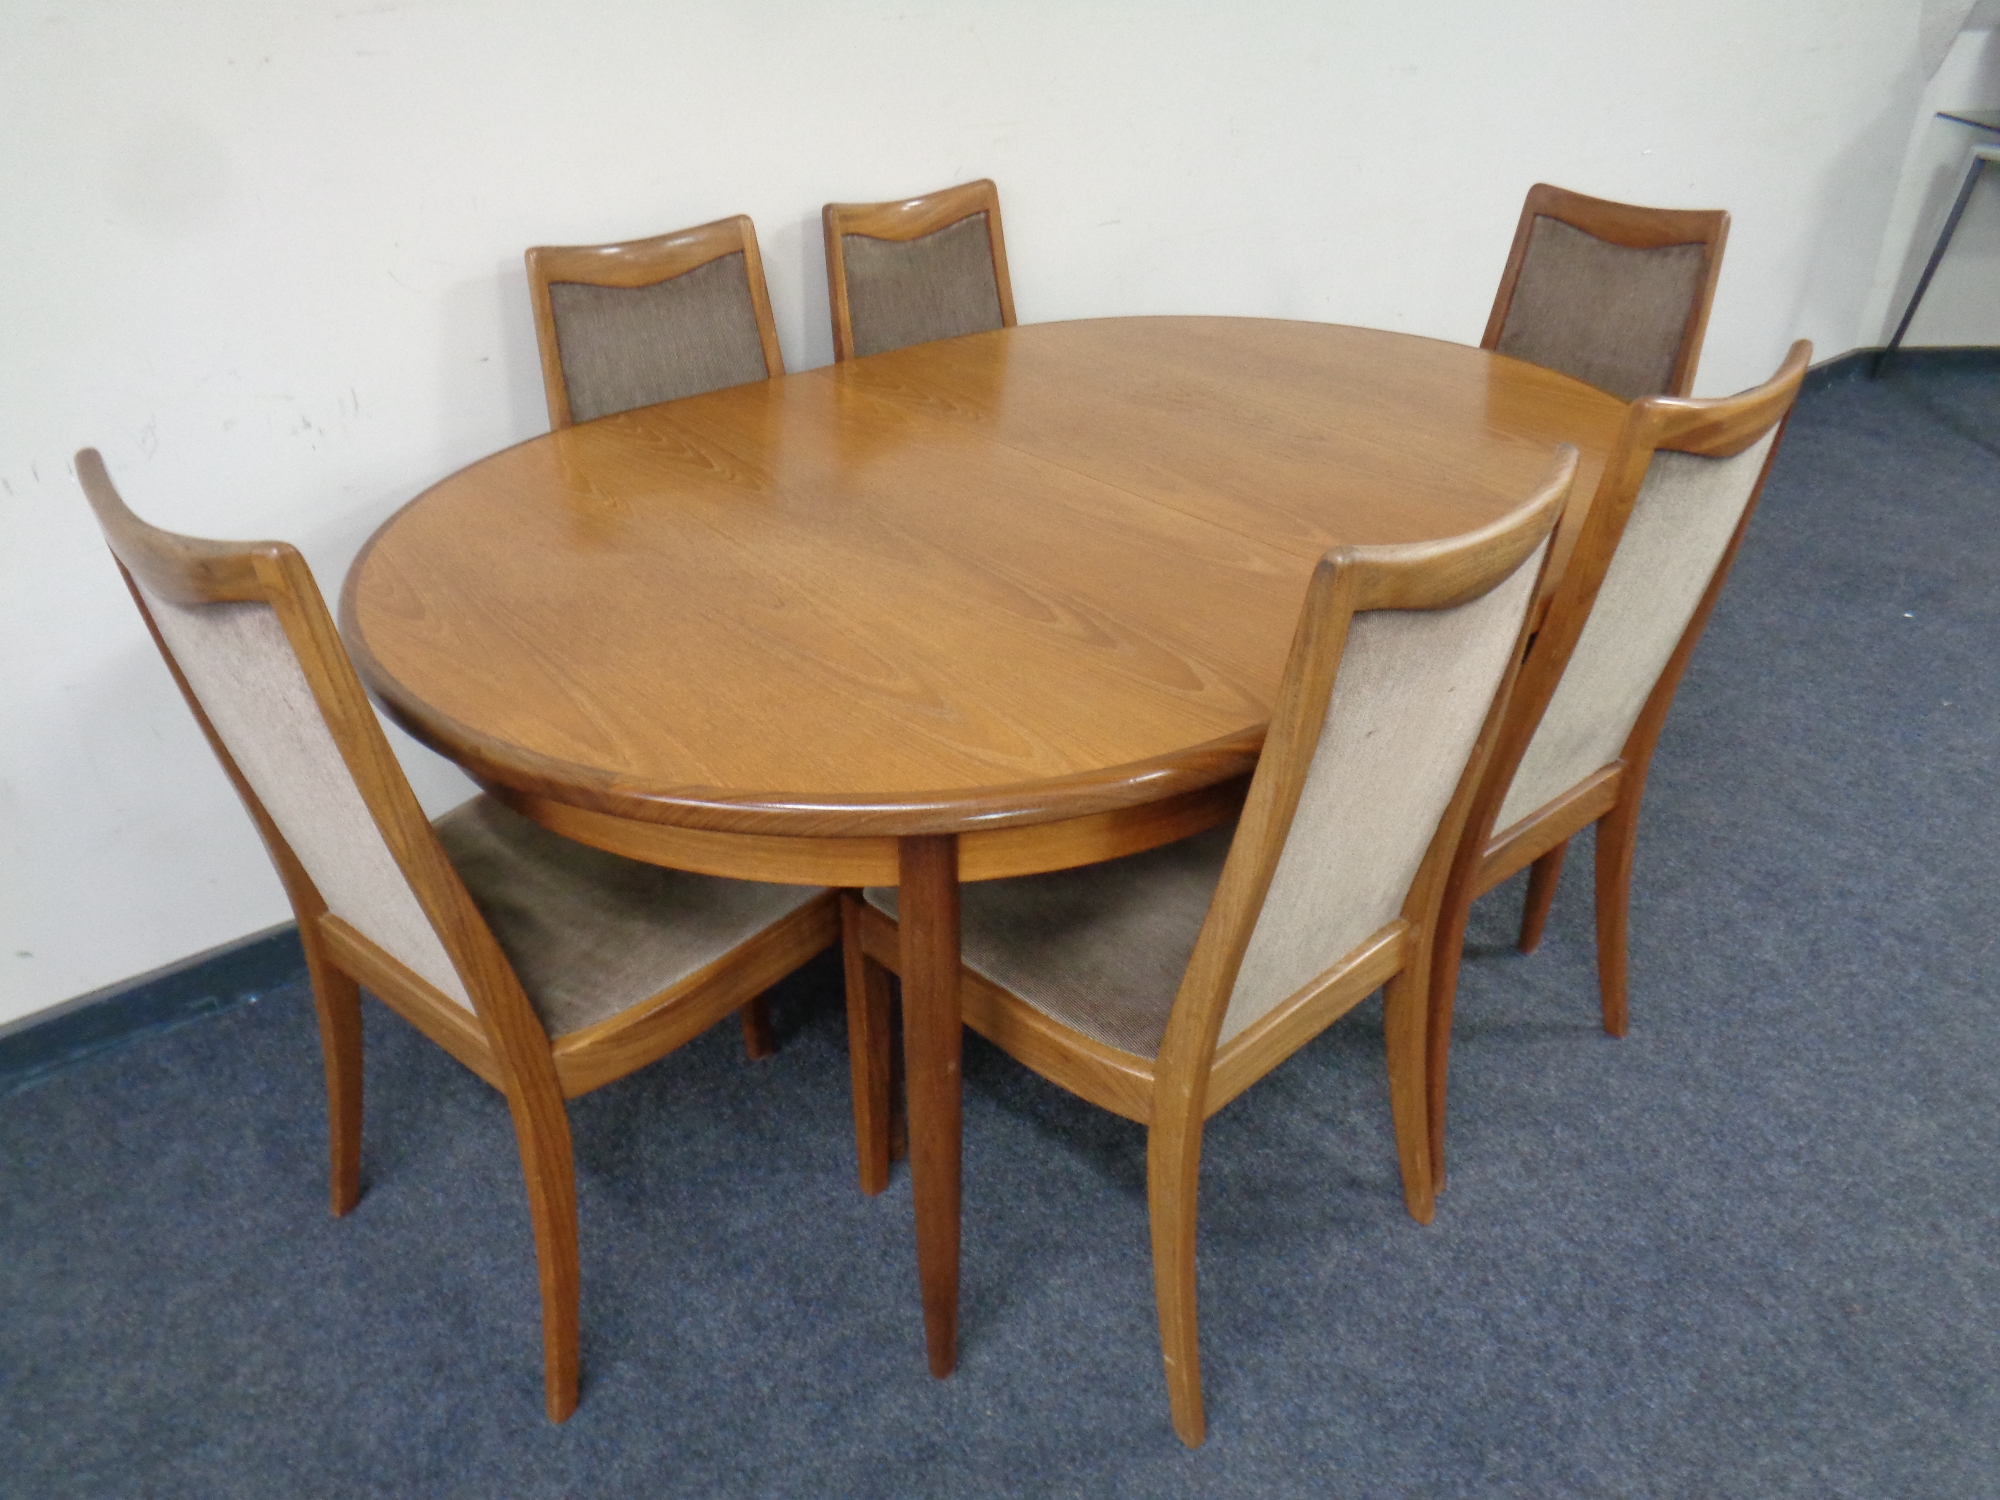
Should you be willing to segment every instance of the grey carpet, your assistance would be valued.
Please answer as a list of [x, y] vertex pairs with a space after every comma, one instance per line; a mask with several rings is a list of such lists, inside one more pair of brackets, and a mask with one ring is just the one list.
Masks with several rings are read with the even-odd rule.
[[1400, 1208], [1374, 1009], [1334, 1029], [1212, 1123], [1204, 1162], [1202, 1302], [1210, 1442], [1191, 1454], [1171, 1436], [1152, 1320], [1140, 1132], [1034, 1079], [974, 1039], [967, 1046], [963, 1357], [953, 1379], [933, 1382], [924, 1366], [905, 1175], [872, 1202], [854, 1184], [837, 967], [822, 961], [778, 992], [779, 1056], [749, 1065], [731, 1026], [574, 1106], [583, 1234], [584, 1400], [563, 1428], [543, 1420], [532, 1252], [505, 1109], [482, 1085], [370, 1001], [365, 1198], [344, 1222], [325, 1212], [322, 1095], [309, 1000], [289, 992], [85, 1063], [0, 1103], [0, 1492], [10, 1496], [1117, 1495], [1989, 1497], [2000, 1493], [2000, 1088], [1992, 903], [2000, 813], [1992, 753], [2000, 728], [2000, 375], [1947, 369], [1810, 395], [1658, 754], [1637, 863], [1630, 1038], [1609, 1041], [1595, 1023], [1587, 846], [1576, 849], [1540, 954], [1510, 954], [1518, 882], [1477, 909], [1455, 1055], [1450, 1184], [1428, 1229]]

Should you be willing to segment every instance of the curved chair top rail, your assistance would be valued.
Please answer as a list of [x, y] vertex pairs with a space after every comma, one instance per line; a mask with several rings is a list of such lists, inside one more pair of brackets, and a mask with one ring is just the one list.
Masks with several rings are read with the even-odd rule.
[[[1688, 453], [1715, 458], [1734, 456], [1751, 446], [1792, 409], [1810, 365], [1813, 347], [1809, 340], [1795, 340], [1779, 368], [1768, 381], [1728, 397], [1703, 399], [1674, 396], [1651, 397], [1635, 403], [1627, 419], [1627, 433], [1650, 440], [1651, 449]], [[1623, 435], [1600, 484], [1608, 484], [1617, 460], [1632, 458]]]
[[118, 493], [97, 450], [86, 448], [75, 454], [75, 471], [111, 550], [121, 567], [153, 593], [182, 605], [234, 602], [276, 603], [275, 596], [284, 589], [282, 574], [288, 560], [299, 557], [295, 548], [283, 542], [225, 542], [185, 536], [153, 526], [129, 510]]
[[1718, 254], [1726, 238], [1731, 216], [1724, 210], [1658, 208], [1607, 200], [1546, 183], [1537, 183], [1530, 188], [1524, 200], [1521, 222], [1528, 225], [1539, 215], [1558, 219], [1601, 239], [1629, 248], [1658, 248], [1674, 244], [1699, 243], [1716, 245]]
[[906, 199], [874, 203], [829, 203], [823, 207], [823, 222], [840, 234], [858, 234], [869, 238], [906, 241], [922, 237], [983, 211], [996, 220], [1000, 212], [997, 185], [989, 179], [981, 179]]

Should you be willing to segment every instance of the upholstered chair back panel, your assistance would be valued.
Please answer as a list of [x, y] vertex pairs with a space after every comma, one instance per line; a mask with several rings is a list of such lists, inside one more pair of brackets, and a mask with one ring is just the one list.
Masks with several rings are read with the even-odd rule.
[[1354, 617], [1299, 803], [1234, 986], [1218, 1039], [1224, 1044], [1328, 969], [1399, 914], [1431, 840], [1459, 783], [1515, 647], [1546, 542], [1507, 579], [1478, 599], [1441, 611], [1370, 611]]
[[841, 236], [851, 323], [857, 358], [910, 345], [1001, 328], [1003, 319], [985, 212], [979, 212], [926, 236], [907, 241], [882, 240], [852, 233]]
[[1503, 831], [1620, 756], [1630, 732], [1701, 600], [1751, 499], [1778, 428], [1736, 456], [1719, 458], [1664, 451], [1655, 454], [1569, 663], [1514, 776], [1494, 828]]
[[149, 611], [212, 725], [331, 910], [447, 996], [470, 1009], [470, 996], [383, 838], [334, 740], [273, 609], [260, 603], [222, 603], [184, 607], [140, 587]]
[[1703, 285], [1705, 246], [1696, 243], [1637, 249], [1612, 244], [1547, 215], [1536, 216], [1497, 348], [1498, 352], [1574, 376], [1627, 401], [1669, 392], [1682, 339]]
[[549, 292], [572, 419], [579, 422], [639, 407], [768, 378], [744, 254], [739, 251], [647, 287], [624, 288], [552, 281]]

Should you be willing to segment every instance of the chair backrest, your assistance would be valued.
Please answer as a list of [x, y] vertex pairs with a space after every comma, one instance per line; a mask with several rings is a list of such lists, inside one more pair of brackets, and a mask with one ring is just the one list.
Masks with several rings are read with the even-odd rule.
[[1575, 376], [1626, 401], [1658, 394], [1685, 395], [1691, 391], [1730, 223], [1727, 212], [1653, 209], [1598, 199], [1539, 183], [1529, 190], [1481, 347]]
[[1799, 340], [1770, 381], [1733, 397], [1711, 400], [1659, 397], [1634, 403], [1613, 449], [1574, 548], [1516, 684], [1471, 825], [1483, 840], [1545, 806], [1615, 760], [1645, 758], [1735, 555], [1810, 359], [1811, 344]]
[[551, 428], [785, 374], [754, 227], [744, 215], [647, 239], [596, 246], [541, 246], [525, 253]]
[[836, 360], [845, 361], [914, 344], [1016, 325], [997, 191], [991, 180], [980, 180], [899, 202], [868, 204], [828, 204], [822, 209]]
[[541, 1059], [548, 1061], [546, 1034], [424, 815], [388, 745], [302, 555], [285, 542], [223, 543], [176, 535], [151, 526], [125, 507], [94, 449], [77, 454], [76, 471], [136, 604], [183, 695], [265, 840], [303, 927], [329, 911], [405, 969], [478, 1019], [490, 1039], [541, 1037]]
[[1566, 447], [1525, 504], [1483, 529], [1438, 543], [1336, 548], [1319, 564], [1312, 580], [1263, 750], [1220, 881], [1175, 1004], [1161, 1058], [1204, 1067], [1216, 1044], [1240, 1033], [1399, 917], [1427, 932], [1498, 713], [1497, 701], [1520, 658], [1530, 608], [1575, 470], [1575, 449]]

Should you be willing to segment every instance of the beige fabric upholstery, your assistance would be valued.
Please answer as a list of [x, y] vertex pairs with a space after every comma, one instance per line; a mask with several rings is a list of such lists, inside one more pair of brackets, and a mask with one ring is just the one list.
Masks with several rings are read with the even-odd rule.
[[674, 871], [614, 856], [553, 834], [489, 797], [479, 796], [442, 817], [435, 825], [440, 840], [507, 957], [552, 1038], [617, 1014], [705, 967], [774, 922], [822, 894], [818, 889], [723, 879]]
[[[1414, 875], [1460, 780], [1519, 633], [1541, 560], [1539, 548], [1510, 579], [1479, 599], [1447, 611], [1380, 611], [1358, 616], [1351, 627], [1318, 748], [1219, 1034], [1224, 1043], [1332, 967], [1399, 914]], [[962, 958], [971, 968], [1077, 1032], [1144, 1058], [1155, 1056], [1224, 862], [1233, 830], [1224, 827], [1167, 847], [1101, 865], [962, 887]], [[893, 916], [896, 891], [876, 888], [866, 898]]]
[[[1055, 1019], [1101, 1043], [1147, 1058], [1155, 1056], [1229, 848], [1233, 823], [1162, 848], [1093, 866], [1019, 878], [968, 883], [961, 890], [962, 960], [976, 972], [1024, 999]], [[869, 889], [866, 899], [893, 917], [898, 909], [895, 888]]]
[[221, 739], [332, 911], [450, 998], [470, 1008], [468, 992], [396, 863], [342, 758], [273, 610], [259, 603], [229, 603], [182, 607], [142, 589], [147, 605], [177, 662]]
[[1503, 802], [1494, 828], [1502, 832], [1620, 756], [1638, 716], [1691, 619], [1748, 504], [1777, 430], [1734, 457], [1719, 459], [1665, 451], [1654, 455], [1584, 630]]
[[851, 234], [842, 235], [851, 325], [857, 356], [865, 356], [914, 344], [1000, 328], [1003, 322], [985, 212], [980, 212], [934, 233], [904, 243]]
[[1508, 313], [1496, 347], [1498, 352], [1577, 377], [1626, 401], [1667, 392], [1689, 314], [1702, 289], [1704, 245], [1694, 243], [1647, 249], [1616, 246], [1543, 214], [1536, 217]]
[[[671, 871], [606, 854], [552, 834], [484, 795], [445, 815], [435, 826], [441, 842], [553, 1037], [616, 1014], [699, 970], [821, 893], [817, 889], [727, 880]], [[214, 727], [332, 911], [449, 997], [470, 1008], [467, 991], [391, 854], [341, 756], [272, 609], [250, 603], [181, 607], [145, 591], [146, 603]]]
[[549, 289], [572, 418], [576, 422], [768, 377], [744, 255], [738, 251], [651, 287], [620, 288], [554, 281]]
[[1511, 577], [1480, 598], [1444, 611], [1376, 611], [1355, 616], [1296, 813], [1237, 978], [1219, 1035], [1224, 1043], [1305, 986], [1400, 913], [1415, 874], [1459, 783], [1519, 635], [1543, 553], [1538, 547]]

